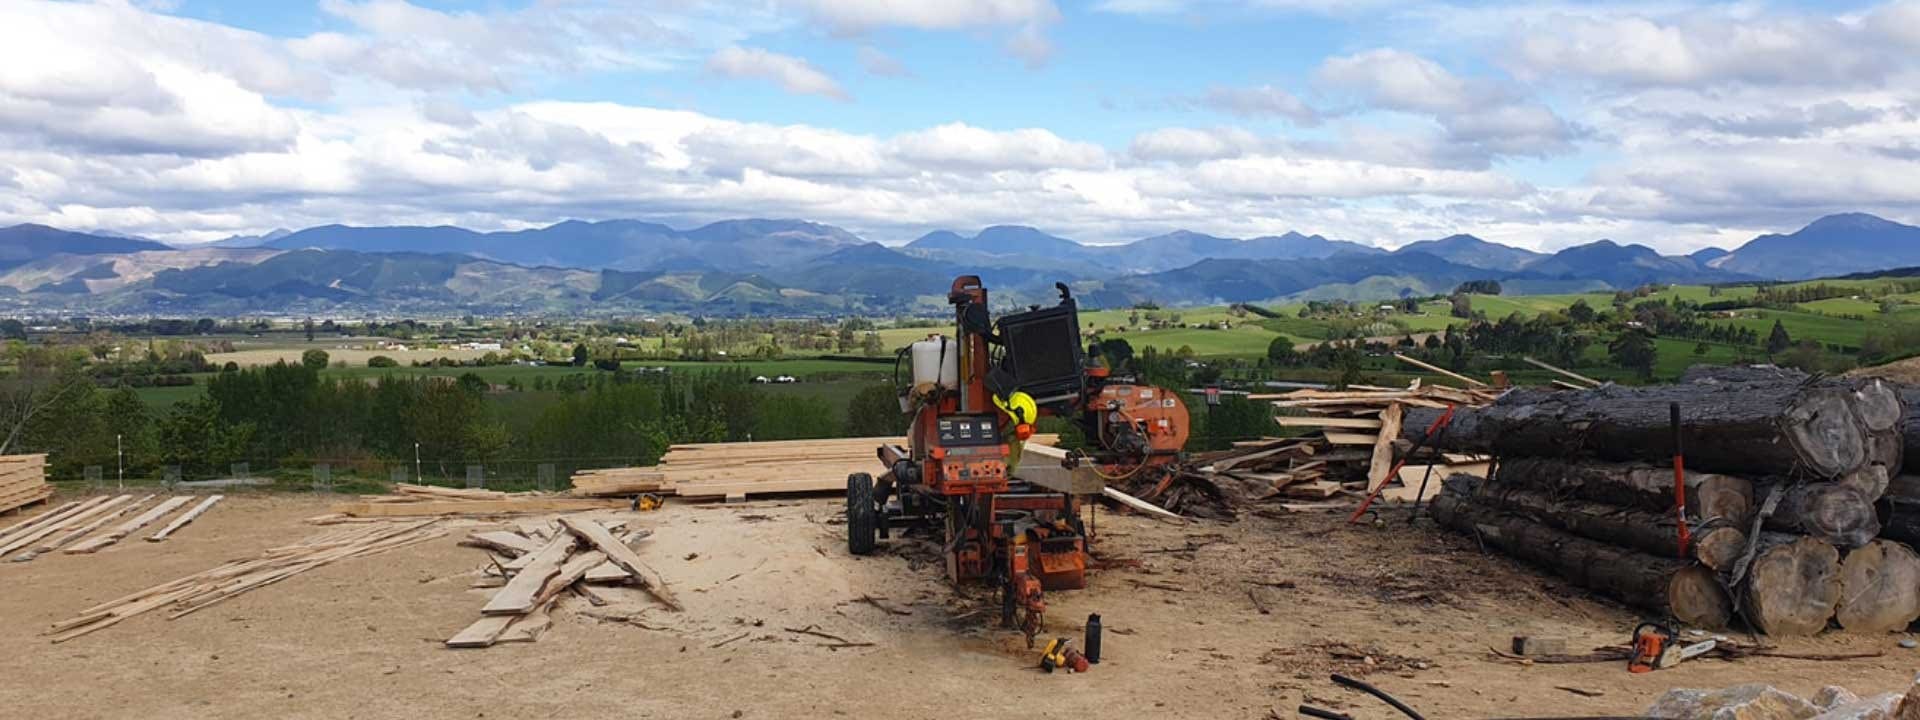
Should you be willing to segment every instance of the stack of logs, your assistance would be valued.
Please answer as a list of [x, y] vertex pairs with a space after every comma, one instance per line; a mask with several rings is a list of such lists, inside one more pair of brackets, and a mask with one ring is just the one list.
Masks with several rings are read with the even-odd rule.
[[[1522, 559], [1554, 570], [1576, 584], [1699, 627], [1721, 627], [1737, 618], [1770, 635], [1809, 635], [1835, 622], [1849, 631], [1901, 631], [1920, 616], [1920, 558], [1905, 544], [1880, 537], [1883, 525], [1875, 506], [1901, 467], [1909, 408], [1896, 387], [1875, 378], [1817, 378], [1769, 367], [1692, 371], [1677, 385], [1568, 391], [1516, 390], [1488, 407], [1458, 410], [1443, 441], [1450, 450], [1492, 453], [1497, 459], [1488, 479], [1454, 476], [1431, 507], [1435, 520]], [[1692, 539], [1683, 550], [1679, 541], [1670, 404], [1681, 405], [1687, 523]], [[1437, 418], [1437, 410], [1410, 410], [1406, 426], [1419, 427]]]

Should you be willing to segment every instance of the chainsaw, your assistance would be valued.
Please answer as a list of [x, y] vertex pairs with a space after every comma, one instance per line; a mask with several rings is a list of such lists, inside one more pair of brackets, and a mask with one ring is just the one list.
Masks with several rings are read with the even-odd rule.
[[1633, 653], [1629, 660], [1629, 672], [1639, 674], [1672, 667], [1713, 650], [1718, 644], [1718, 639], [1710, 639], [1689, 645], [1677, 645], [1675, 634], [1671, 629], [1657, 623], [1647, 622], [1636, 627], [1633, 633]]

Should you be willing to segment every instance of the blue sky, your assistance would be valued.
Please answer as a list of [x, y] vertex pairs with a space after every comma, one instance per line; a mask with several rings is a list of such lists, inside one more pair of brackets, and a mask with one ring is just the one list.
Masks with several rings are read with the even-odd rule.
[[1828, 212], [1860, 210], [1920, 221], [1920, 0], [1841, 4], [1638, 2], [1520, 4], [1301, 0], [948, 0], [924, 3], [883, 0], [599, 0], [463, 3], [395, 0], [74, 2], [0, 0], [0, 148], [0, 219], [136, 233], [184, 243], [321, 223], [453, 223], [484, 229], [532, 226], [570, 218], [636, 217], [682, 225], [741, 216], [799, 217], [841, 225], [879, 242], [902, 242], [930, 229], [1022, 222], [1086, 242], [1116, 242], [1181, 228], [1240, 238], [1296, 230], [1388, 246], [1462, 231], [1542, 250], [1608, 237], [1676, 252], [1792, 229]]

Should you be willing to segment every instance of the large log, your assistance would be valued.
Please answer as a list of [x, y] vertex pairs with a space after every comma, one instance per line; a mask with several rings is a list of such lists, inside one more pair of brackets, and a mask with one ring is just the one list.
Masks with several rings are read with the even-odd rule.
[[1903, 428], [1903, 444], [1905, 456], [1910, 456], [1920, 458], [1920, 388], [1907, 388], [1901, 392], [1906, 405], [1908, 413]]
[[[1609, 460], [1654, 462], [1669, 461], [1673, 452], [1668, 405], [1677, 402], [1682, 406], [1688, 467], [1705, 472], [1752, 475], [1802, 474], [1829, 479], [1849, 473], [1868, 461], [1870, 430], [1856, 408], [1857, 381], [1842, 379], [1819, 379], [1799, 382], [1700, 383], [1630, 387], [1612, 385], [1580, 392], [1523, 389], [1512, 391], [1490, 406], [1458, 409], [1440, 445], [1446, 449], [1514, 456], [1559, 457], [1589, 455]], [[1410, 440], [1407, 428], [1424, 428], [1438, 417], [1439, 410], [1410, 408], [1401, 435]], [[1885, 397], [1876, 397], [1875, 407], [1884, 406]]]
[[[1681, 558], [1676, 518], [1672, 512], [1655, 512], [1592, 501], [1559, 499], [1547, 493], [1509, 482], [1508, 469], [1502, 468], [1499, 478], [1483, 482], [1473, 496], [1476, 502], [1524, 516], [1530, 519], [1589, 539], [1627, 547], [1662, 558]], [[1686, 555], [1715, 570], [1729, 569], [1747, 550], [1747, 535], [1738, 525], [1723, 521], [1693, 528]]]
[[1815, 634], [1826, 628], [1841, 599], [1840, 553], [1831, 543], [1809, 537], [1769, 533], [1762, 536], [1759, 551], [1748, 572], [1740, 603], [1744, 617], [1763, 633], [1776, 636], [1803, 636]]
[[1556, 572], [1570, 582], [1634, 606], [1679, 619], [1682, 623], [1703, 627], [1723, 627], [1731, 619], [1732, 603], [1712, 571], [1694, 563], [1648, 555], [1589, 539], [1475, 502], [1450, 480], [1449, 489], [1433, 499], [1430, 514], [1441, 525], [1473, 536], [1519, 559]]
[[1920, 616], [1920, 556], [1905, 544], [1886, 540], [1876, 540], [1861, 548], [1848, 552], [1842, 561], [1840, 571], [1841, 599], [1836, 611], [1836, 619], [1842, 628], [1852, 631], [1881, 633], [1903, 631]]
[[1856, 548], [1864, 545], [1882, 533], [1882, 527], [1872, 500], [1851, 485], [1834, 482], [1802, 482], [1756, 489], [1756, 497], [1767, 498], [1777, 486], [1782, 494], [1774, 513], [1766, 518], [1764, 526], [1770, 530], [1808, 535], [1842, 548]]
[[[1564, 460], [1557, 458], [1517, 457], [1503, 459], [1496, 472], [1500, 480], [1511, 485], [1528, 487], [1560, 497], [1570, 497], [1657, 512], [1670, 512], [1675, 502], [1672, 466]], [[1749, 523], [1756, 505], [1752, 483], [1743, 477], [1689, 471], [1685, 476], [1689, 515], [1698, 522], [1723, 521], [1742, 528]]]
[[1910, 544], [1920, 544], [1920, 475], [1907, 475], [1891, 479], [1885, 493], [1876, 504], [1877, 516], [1882, 526], [1881, 537]]

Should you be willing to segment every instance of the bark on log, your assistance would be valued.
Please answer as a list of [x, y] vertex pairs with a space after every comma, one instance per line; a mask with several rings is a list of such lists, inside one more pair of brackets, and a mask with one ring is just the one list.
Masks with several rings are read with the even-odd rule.
[[[1920, 388], [1907, 388], [1901, 393], [1907, 407], [1907, 417], [1903, 427], [1903, 447], [1905, 456], [1920, 458]], [[1894, 469], [1894, 474], [1898, 475], [1898, 469]]]
[[1847, 553], [1841, 564], [1840, 573], [1841, 600], [1836, 611], [1836, 619], [1843, 628], [1852, 631], [1881, 633], [1903, 631], [1920, 616], [1920, 556], [1905, 544], [1886, 540], [1876, 540], [1863, 547]]
[[1450, 489], [1434, 499], [1429, 512], [1443, 526], [1474, 536], [1514, 557], [1554, 571], [1576, 585], [1613, 597], [1627, 604], [1677, 618], [1690, 626], [1723, 627], [1731, 617], [1732, 603], [1712, 571], [1695, 563], [1651, 556], [1582, 537], [1478, 503], [1457, 489]]
[[1876, 504], [1877, 516], [1882, 526], [1881, 537], [1909, 544], [1920, 544], [1920, 476], [1902, 476], [1891, 480], [1886, 492]]
[[[1473, 498], [1478, 503], [1519, 514], [1535, 521], [1590, 539], [1630, 548], [1662, 558], [1680, 558], [1677, 523], [1672, 511], [1656, 512], [1585, 500], [1561, 500], [1547, 493], [1512, 483], [1513, 476], [1504, 467], [1498, 478], [1481, 483]], [[1713, 524], [1693, 527], [1687, 556], [1714, 570], [1728, 569], [1747, 549], [1747, 536], [1739, 525], [1724, 521]]]
[[[1503, 458], [1497, 469], [1498, 479], [1507, 484], [1532, 488], [1560, 497], [1570, 497], [1656, 512], [1671, 512], [1674, 503], [1672, 466], [1571, 461], [1554, 458], [1516, 457]], [[1710, 473], [1688, 472], [1686, 479], [1689, 515], [1698, 522], [1724, 521], [1739, 527], [1748, 526], [1756, 506], [1752, 483], [1745, 478]]]
[[1832, 545], [1816, 538], [1770, 533], [1762, 536], [1760, 550], [1749, 571], [1741, 601], [1743, 615], [1760, 631], [1773, 636], [1808, 636], [1824, 630], [1835, 612], [1841, 597], [1839, 551]]
[[[1880, 535], [1882, 527], [1872, 501], [1852, 486], [1834, 482], [1805, 482], [1782, 487], [1783, 496], [1774, 514], [1765, 519], [1764, 527], [1771, 530], [1808, 535], [1842, 548], [1858, 548]], [[1756, 497], [1764, 498], [1773, 491], [1772, 487], [1756, 488]]]
[[[1844, 379], [1821, 379], [1802, 382], [1701, 383], [1636, 387], [1607, 386], [1582, 393], [1521, 388], [1485, 408], [1459, 408], [1442, 442], [1442, 448], [1514, 456], [1560, 457], [1590, 455], [1609, 460], [1659, 462], [1670, 460], [1672, 451], [1668, 404], [1679, 401], [1684, 412], [1687, 466], [1698, 471], [1752, 475], [1772, 475], [1796, 472], [1831, 479], [1856, 469], [1868, 460], [1868, 429], [1855, 408], [1856, 382]], [[1408, 411], [1405, 428], [1424, 428], [1436, 418], [1440, 410], [1420, 409]]]

